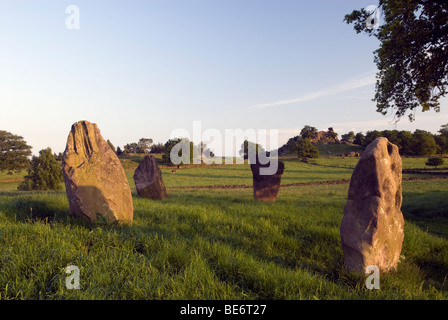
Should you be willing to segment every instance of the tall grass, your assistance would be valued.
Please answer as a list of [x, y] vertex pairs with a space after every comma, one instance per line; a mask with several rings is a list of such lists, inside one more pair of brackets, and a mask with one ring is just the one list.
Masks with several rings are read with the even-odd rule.
[[[134, 191], [134, 220], [132, 224], [112, 227], [107, 225], [90, 225], [69, 216], [67, 199], [63, 192], [0, 193], [0, 294], [2, 299], [448, 299], [448, 212], [448, 184], [444, 181], [403, 182], [404, 197], [405, 235], [401, 259], [397, 272], [381, 276], [381, 289], [371, 291], [365, 288], [365, 277], [348, 273], [343, 269], [339, 229], [345, 203], [348, 185], [303, 186], [283, 188], [276, 203], [258, 203], [253, 200], [251, 189], [214, 190], [170, 189], [170, 200], [154, 201], [138, 198]], [[65, 268], [72, 263], [80, 268], [80, 290], [68, 290], [65, 285]], [[422, 200], [430, 206], [426, 215], [422, 214]], [[433, 221], [437, 218], [438, 228], [427, 228]]]

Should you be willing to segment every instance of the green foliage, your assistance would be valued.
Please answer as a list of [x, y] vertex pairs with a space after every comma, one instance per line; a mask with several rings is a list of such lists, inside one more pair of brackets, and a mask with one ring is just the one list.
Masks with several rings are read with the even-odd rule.
[[0, 171], [5, 171], [16, 172], [26, 168], [29, 166], [29, 160], [28, 158], [31, 154], [31, 146], [27, 145], [26, 141], [23, 140], [23, 137], [10, 133], [6, 131], [0, 130]]
[[311, 140], [304, 138], [306, 139], [299, 139], [297, 146], [298, 158], [304, 160], [302, 161], [306, 161], [311, 158], [318, 158], [319, 156], [319, 152], [317, 148], [309, 141]]
[[[164, 152], [162, 156], [162, 162], [169, 165], [178, 165], [193, 164], [194, 148], [194, 144], [187, 138], [174, 138], [176, 139], [171, 139], [166, 142], [164, 146]], [[179, 163], [174, 163], [172, 158], [171, 160], [171, 152], [173, 148], [178, 148], [177, 158], [178, 156]]]
[[149, 153], [151, 148], [151, 144], [153, 143], [153, 139], [149, 138], [141, 138], [138, 143], [136, 152], [139, 153]]
[[413, 145], [413, 135], [411, 132], [407, 131], [400, 131], [397, 135], [397, 136], [400, 141], [398, 145], [399, 149], [401, 155], [412, 155], [414, 154]]
[[415, 155], [424, 156], [429, 156], [435, 154], [437, 150], [437, 148], [434, 137], [431, 133], [421, 130], [416, 130], [413, 135], [413, 141], [412, 145], [413, 151]]
[[355, 144], [362, 146], [364, 145], [365, 137], [365, 136], [362, 132], [358, 132], [355, 136], [353, 142]]
[[425, 164], [428, 166], [433, 166], [437, 167], [444, 164], [444, 162], [443, 158], [439, 157], [430, 157], [432, 158], [428, 158], [427, 162]]
[[441, 125], [441, 129], [439, 131], [440, 134], [444, 136], [448, 136], [448, 122], [447, 124]]
[[302, 129], [300, 133], [300, 136], [304, 139], [312, 139], [316, 138], [318, 130], [317, 129], [317, 128], [307, 125], [305, 125]]
[[[0, 298], [30, 300], [194, 300], [334, 300], [447, 300], [448, 240], [447, 197], [448, 187], [445, 180], [403, 182], [403, 212], [405, 216], [405, 238], [397, 271], [389, 274], [381, 274], [381, 290], [367, 290], [365, 286], [366, 276], [349, 274], [344, 270], [339, 228], [346, 200], [348, 184], [340, 185], [301, 186], [282, 188], [276, 203], [254, 203], [251, 188], [232, 190], [213, 190], [177, 189], [169, 201], [153, 202], [136, 197], [134, 201], [135, 215], [132, 225], [109, 227], [105, 219], [102, 224], [90, 226], [68, 216], [68, 200], [63, 192], [21, 194], [0, 193], [0, 240], [1, 250]], [[80, 290], [70, 290], [65, 287], [66, 274], [65, 269], [69, 264], [80, 267]], [[30, 207], [40, 210], [39, 216], [52, 215], [50, 220], [32, 218]], [[302, 167], [312, 167], [295, 159], [291, 161]], [[214, 168], [219, 171], [228, 169], [224, 166]], [[327, 168], [327, 173], [340, 170]]]
[[353, 143], [353, 142], [355, 138], [355, 133], [352, 131], [348, 132], [347, 134], [343, 134], [341, 137], [341, 141], [352, 143]]
[[158, 143], [151, 146], [150, 154], [151, 153], [164, 153], [164, 148], [165, 148], [164, 144], [160, 143]]
[[60, 190], [62, 181], [63, 183], [61, 165], [56, 159], [50, 148], [40, 150], [38, 157], [33, 155], [31, 162], [31, 166], [28, 170], [28, 174], [23, 182], [18, 186], [18, 190], [22, 191], [37, 190]]
[[284, 155], [288, 153], [292, 153], [297, 151], [297, 143], [300, 138], [301, 140], [301, 137], [299, 136], [294, 136], [296, 137], [289, 138], [287, 142], [277, 150], [279, 155]]
[[124, 148], [123, 152], [127, 154], [132, 153], [142, 153], [142, 154], [150, 152], [152, 143], [153, 143], [153, 139], [149, 138], [142, 138], [136, 143], [129, 143], [124, 146]]
[[62, 162], [63, 158], [63, 153], [61, 152], [57, 153], [59, 154], [54, 153], [54, 156], [57, 161]]
[[259, 144], [245, 140], [241, 146], [239, 153], [242, 158], [247, 159], [252, 159], [252, 154], [254, 157], [253, 161], [255, 161], [255, 156], [259, 154], [260, 153], [265, 152], [264, 148]]
[[124, 146], [123, 152], [127, 154], [132, 153], [137, 153], [137, 147], [138, 147], [137, 143], [129, 143]]
[[416, 108], [421, 106], [423, 111], [431, 110], [440, 111], [439, 99], [446, 95], [446, 88], [448, 84], [448, 24], [448, 1], [381, 0], [379, 5], [385, 23], [376, 30], [367, 27], [366, 20], [371, 14], [363, 9], [354, 11], [343, 18], [348, 24], [352, 22], [357, 33], [363, 32], [376, 37], [380, 42], [380, 48], [374, 52], [374, 60], [378, 69], [375, 99], [377, 106], [377, 111], [385, 115], [392, 110], [398, 119], [410, 111], [409, 118], [414, 121]]
[[435, 135], [434, 137], [437, 149], [437, 153], [441, 155], [441, 156], [446, 152], [448, 152], [448, 136], [442, 135]]
[[437, 146], [435, 136], [426, 131], [417, 129], [414, 133], [407, 131], [388, 130], [378, 131], [379, 130], [368, 131], [363, 141], [363, 148], [367, 147], [370, 143], [378, 137], [385, 137], [392, 143], [398, 146], [401, 155], [424, 156], [434, 155], [439, 150]]
[[363, 145], [364, 149], [366, 147], [377, 138], [380, 137], [382, 137], [382, 133], [377, 130], [372, 130], [374, 131], [367, 131], [365, 136]]

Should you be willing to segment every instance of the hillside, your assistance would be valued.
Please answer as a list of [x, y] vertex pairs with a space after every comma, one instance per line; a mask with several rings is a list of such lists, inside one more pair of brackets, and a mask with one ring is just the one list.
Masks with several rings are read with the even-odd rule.
[[[350, 144], [338, 143], [340, 144], [334, 143], [318, 143], [316, 144], [315, 144], [319, 152], [320, 157], [321, 156], [338, 156], [347, 153], [354, 152], [359, 153], [363, 151], [362, 147], [358, 145]], [[296, 152], [287, 152], [282, 155], [288, 157], [297, 155]]]

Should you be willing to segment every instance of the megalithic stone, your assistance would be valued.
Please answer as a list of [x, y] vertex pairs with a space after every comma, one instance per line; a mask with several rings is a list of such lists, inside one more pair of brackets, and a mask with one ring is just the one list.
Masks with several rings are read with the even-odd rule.
[[91, 222], [96, 221], [100, 215], [109, 222], [133, 221], [133, 202], [130, 187], [119, 159], [101, 135], [100, 131], [96, 124], [85, 121], [81, 121], [72, 125], [71, 130], [68, 136], [66, 148], [63, 157], [63, 176], [71, 214], [76, 216], [83, 217]]
[[257, 156], [257, 161], [256, 161], [250, 165], [253, 177], [253, 183], [254, 199], [259, 201], [268, 202], [274, 202], [278, 195], [280, 189], [281, 181], [281, 177], [284, 171], [284, 163], [277, 160], [277, 168], [273, 174], [262, 174], [260, 169], [263, 168], [269, 167], [272, 163], [265, 164], [261, 164]]
[[162, 173], [156, 162], [154, 157], [147, 155], [140, 161], [139, 165], [135, 171], [133, 177], [136, 186], [137, 192], [140, 197], [150, 199], [156, 200], [160, 200], [169, 198], [162, 177]]
[[344, 209], [344, 215], [340, 227], [344, 264], [348, 271], [363, 273], [369, 265], [376, 265], [381, 272], [388, 272], [396, 269], [399, 260], [404, 238], [404, 219], [401, 211], [402, 197], [402, 163], [397, 146], [391, 143], [385, 138], [381, 137], [374, 140], [362, 154], [353, 172], [350, 183], [347, 202]]

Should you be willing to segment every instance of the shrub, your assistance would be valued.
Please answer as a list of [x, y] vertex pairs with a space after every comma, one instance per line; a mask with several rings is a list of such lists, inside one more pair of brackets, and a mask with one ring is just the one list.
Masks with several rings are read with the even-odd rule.
[[444, 162], [442, 158], [440, 157], [430, 157], [432, 158], [428, 158], [427, 162], [425, 164], [429, 166], [434, 166], [436, 167], [444, 164]]
[[33, 155], [31, 162], [31, 166], [28, 170], [28, 174], [23, 182], [18, 186], [18, 190], [24, 191], [31, 190], [60, 190], [62, 181], [62, 170], [60, 165], [49, 147], [40, 151], [38, 157]]

